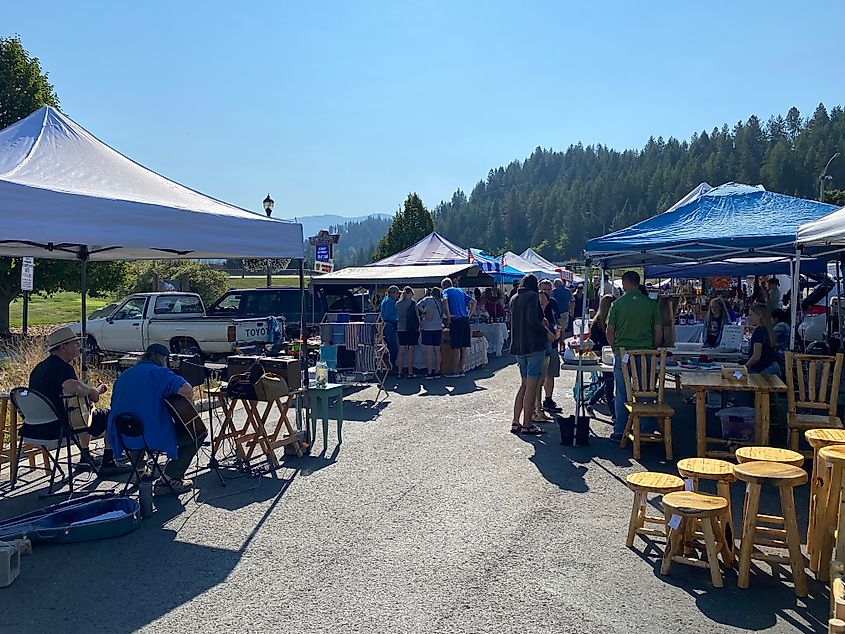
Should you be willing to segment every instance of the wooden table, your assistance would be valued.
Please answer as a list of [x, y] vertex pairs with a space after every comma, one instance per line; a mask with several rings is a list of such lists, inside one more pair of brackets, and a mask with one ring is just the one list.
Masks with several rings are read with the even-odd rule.
[[[224, 390], [212, 390], [209, 395], [217, 398], [224, 412], [224, 420], [213, 441], [214, 454], [225, 439], [231, 439], [235, 444], [236, 450], [241, 460], [249, 464], [256, 449], [260, 448], [267, 460], [274, 469], [279, 467], [278, 459], [275, 454], [275, 449], [291, 444], [299, 458], [303, 453], [301, 442], [287, 417], [290, 406], [305, 390], [291, 390], [286, 396], [270, 401], [256, 401], [238, 398], [229, 398]], [[246, 415], [243, 425], [239, 428], [234, 421], [234, 413], [239, 404], [243, 404]], [[268, 433], [266, 425], [274, 409], [279, 413], [272, 431]]]
[[[787, 388], [783, 381], [775, 375], [749, 374], [747, 380], [736, 380], [732, 378], [723, 378], [720, 372], [696, 372], [680, 375], [681, 389], [691, 389], [696, 391], [696, 428], [697, 456], [702, 457], [724, 457], [733, 458], [734, 454], [732, 451], [707, 450], [708, 443], [727, 445], [753, 444], [767, 446], [769, 442], [770, 412], [769, 394], [773, 392], [786, 392]], [[741, 441], [707, 437], [706, 432], [706, 394], [708, 390], [717, 391], [754, 392], [756, 413], [755, 438], [754, 443], [745, 443]]]
[[743, 356], [740, 351], [730, 352], [719, 351], [713, 348], [703, 348], [695, 350], [673, 348], [666, 348], [668, 354], [676, 358], [696, 358], [704, 356], [714, 360], [731, 361], [735, 361], [739, 359]]

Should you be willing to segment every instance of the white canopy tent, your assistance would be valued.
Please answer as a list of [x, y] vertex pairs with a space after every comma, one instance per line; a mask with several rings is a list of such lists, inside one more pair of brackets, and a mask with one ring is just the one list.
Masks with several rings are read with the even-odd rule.
[[302, 286], [303, 231], [300, 223], [273, 219], [224, 203], [183, 186], [139, 165], [97, 139], [76, 123], [52, 107], [44, 107], [0, 132], [0, 255], [82, 260], [83, 334], [85, 327], [86, 262], [90, 260], [115, 260], [236, 257], [299, 259]]
[[94, 137], [83, 128], [52, 107], [44, 107], [0, 132], [0, 255], [64, 259], [115, 260], [144, 259], [246, 257], [303, 258], [302, 224], [274, 219], [221, 202], [176, 183], [132, 161]]

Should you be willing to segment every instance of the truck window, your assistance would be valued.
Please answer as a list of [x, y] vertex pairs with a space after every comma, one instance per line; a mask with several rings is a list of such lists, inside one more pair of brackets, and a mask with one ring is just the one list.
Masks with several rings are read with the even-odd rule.
[[140, 297], [138, 298], [130, 298], [113, 313], [111, 320], [139, 319], [143, 317], [147, 299], [146, 297]]
[[265, 292], [264, 291], [248, 293], [245, 299], [245, 305], [242, 310], [242, 315], [247, 316], [267, 316], [277, 314], [273, 312], [273, 298], [276, 292]]
[[[290, 292], [278, 293], [275, 296], [275, 300], [272, 315], [286, 315], [299, 314], [301, 311], [300, 294], [298, 290], [291, 290]], [[305, 310], [310, 312], [310, 304], [311, 298], [310, 291], [305, 291]]]
[[242, 306], [246, 294], [237, 292], [225, 295], [207, 309], [207, 314], [221, 316], [231, 314], [240, 314]]
[[191, 296], [178, 295], [174, 296], [159, 296], [156, 300], [154, 310], [154, 315], [186, 314], [197, 314], [201, 315], [203, 312], [203, 307], [199, 297]]

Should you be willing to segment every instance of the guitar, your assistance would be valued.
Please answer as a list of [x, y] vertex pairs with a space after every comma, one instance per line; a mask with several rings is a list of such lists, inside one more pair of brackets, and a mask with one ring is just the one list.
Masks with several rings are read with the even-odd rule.
[[87, 397], [76, 395], [63, 395], [62, 397], [67, 408], [68, 420], [71, 428], [75, 431], [84, 431], [90, 426], [93, 409], [89, 400]]
[[207, 433], [206, 427], [200, 415], [190, 400], [179, 394], [175, 394], [163, 398], [170, 411], [174, 424], [183, 426], [191, 437], [195, 439]]

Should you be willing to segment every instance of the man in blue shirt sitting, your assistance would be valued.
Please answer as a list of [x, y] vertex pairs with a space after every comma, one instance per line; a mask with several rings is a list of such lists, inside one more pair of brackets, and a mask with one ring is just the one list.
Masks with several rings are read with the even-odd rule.
[[454, 371], [444, 376], [455, 377], [464, 376], [464, 370], [467, 354], [471, 344], [471, 335], [469, 321], [469, 315], [473, 313], [475, 308], [475, 299], [460, 289], [454, 287], [451, 278], [445, 278], [440, 282], [443, 296], [443, 308], [449, 329], [450, 339], [450, 348], [454, 351], [459, 349], [458, 361]]
[[108, 427], [108, 437], [117, 457], [125, 450], [139, 450], [144, 448], [142, 441], [123, 437], [117, 433], [114, 422], [117, 415], [124, 414], [133, 414], [143, 422], [144, 437], [151, 451], [164, 451], [170, 459], [163, 471], [168, 482], [158, 481], [155, 486], [155, 494], [180, 493], [188, 491], [193, 485], [192, 481], [184, 479], [185, 473], [206, 435], [195, 438], [183, 426], [174, 424], [164, 397], [178, 394], [193, 402], [193, 391], [190, 384], [167, 367], [169, 352], [163, 344], [151, 344], [136, 365], [123, 372], [114, 384]]
[[382, 301], [380, 305], [380, 316], [384, 324], [384, 340], [388, 348], [391, 367], [396, 368], [396, 363], [399, 346], [397, 330], [398, 324], [398, 313], [396, 307], [396, 301], [400, 294], [399, 286], [391, 285], [387, 290], [387, 294]]

